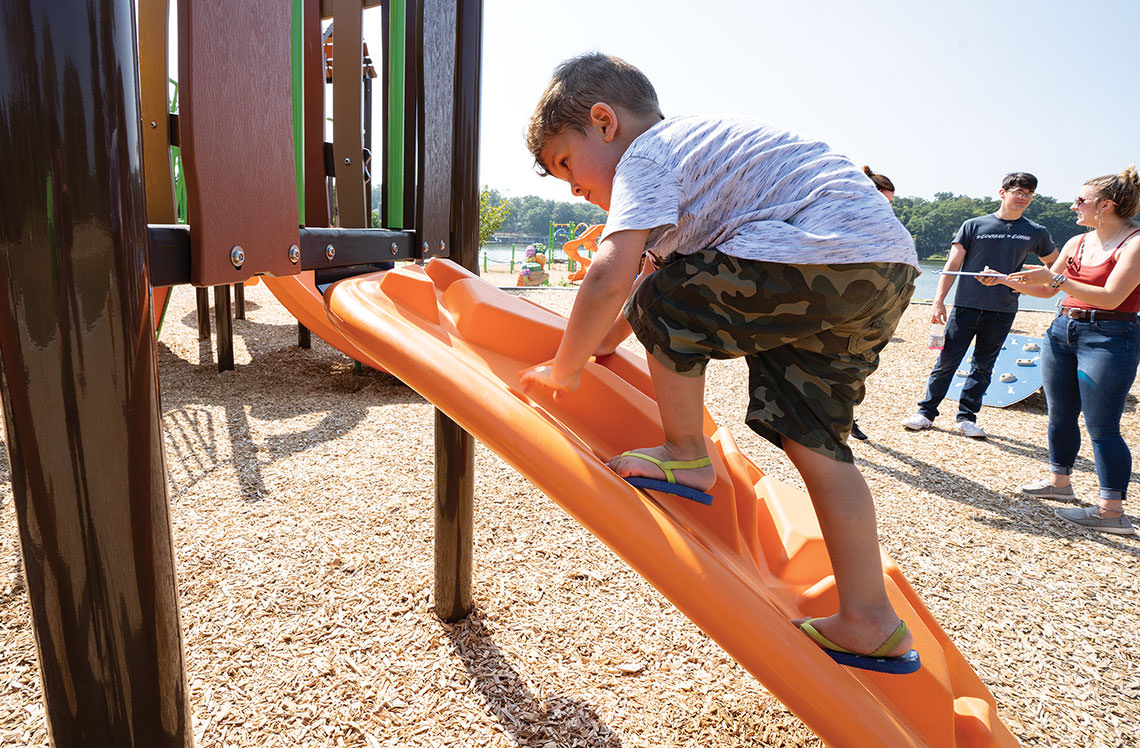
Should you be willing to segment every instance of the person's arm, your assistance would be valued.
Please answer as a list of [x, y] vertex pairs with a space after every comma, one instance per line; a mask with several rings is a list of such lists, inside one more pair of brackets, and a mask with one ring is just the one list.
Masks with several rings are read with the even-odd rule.
[[[1070, 238], [1060, 253], [1054, 251], [1042, 259], [1043, 265], [1026, 267], [1020, 271], [1011, 274], [1001, 283], [1025, 295], [1041, 298], [1049, 298], [1057, 294], [1060, 289], [1051, 285], [1056, 275], [1063, 273], [1069, 259], [1073, 256], [1080, 244], [1080, 235]], [[1064, 290], [1068, 290], [1068, 284], [1072, 281], [1066, 281]]]
[[597, 254], [577, 293], [566, 330], [552, 364], [534, 367], [523, 373], [521, 380], [524, 391], [530, 392], [536, 387], [542, 387], [556, 392], [574, 390], [579, 386], [581, 373], [589, 359], [598, 350], [599, 345], [611, 330], [633, 285], [649, 233], [646, 229], [614, 232], [601, 243]]
[[[1059, 288], [1080, 301], [1100, 309], [1111, 310], [1119, 306], [1140, 283], [1140, 237], [1134, 237], [1121, 247], [1118, 260], [1103, 287], [1093, 285], [1068, 278]], [[1048, 285], [1056, 275], [1063, 272], [1064, 264], [1061, 260], [1067, 258], [1065, 251], [1051, 269], [1041, 268], [1028, 269], [1016, 275], [1024, 275], [1026, 284]], [[1066, 252], [1070, 249], [1066, 244]]]
[[[947, 317], [946, 307], [944, 301], [954, 283], [956, 276], [944, 274], [939, 277], [939, 280], [932, 306], [931, 322], [945, 324]], [[943, 270], [948, 271], [959, 271], [965, 259], [966, 253], [965, 247], [959, 243], [953, 243]]]
[[[632, 333], [632, 329], [625, 317], [619, 312], [610, 329], [604, 337], [595, 352], [596, 357], [606, 356], [614, 353], [623, 341]], [[630, 292], [630, 297], [634, 293], [647, 276], [657, 269], [653, 256], [646, 253], [642, 262], [640, 272], [634, 282]]]

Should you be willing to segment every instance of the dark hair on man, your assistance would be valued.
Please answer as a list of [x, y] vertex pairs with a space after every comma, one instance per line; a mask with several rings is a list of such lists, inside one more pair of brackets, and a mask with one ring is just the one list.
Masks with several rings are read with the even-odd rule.
[[1024, 188], [1034, 193], [1037, 189], [1038, 181], [1034, 175], [1024, 172], [1015, 172], [1007, 174], [1003, 179], [1002, 184], [1002, 190], [1009, 190], [1013, 188]]
[[1130, 219], [1135, 216], [1140, 208], [1140, 175], [1134, 165], [1129, 165], [1122, 173], [1115, 175], [1106, 175], [1088, 180], [1085, 185], [1093, 187], [1098, 191], [1098, 199], [1104, 199], [1111, 200], [1115, 205], [1115, 211], [1118, 216], [1126, 220]]
[[619, 58], [599, 53], [589, 53], [566, 60], [557, 67], [530, 120], [526, 136], [527, 145], [542, 173], [547, 173], [540, 154], [548, 138], [569, 127], [584, 133], [589, 125], [591, 107], [597, 103], [619, 106], [636, 115], [654, 115], [663, 120], [655, 90], [649, 80], [639, 69]]
[[865, 165], [862, 168], [865, 175], [869, 177], [879, 191], [883, 191], [896, 192], [895, 187], [893, 183], [889, 178], [882, 174], [874, 173], [869, 166]]

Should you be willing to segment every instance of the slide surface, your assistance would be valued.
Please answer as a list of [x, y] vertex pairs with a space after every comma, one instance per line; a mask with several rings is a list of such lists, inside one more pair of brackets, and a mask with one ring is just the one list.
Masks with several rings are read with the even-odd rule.
[[580, 390], [556, 401], [531, 402], [521, 391], [519, 376], [527, 368], [554, 356], [566, 319], [538, 305], [503, 292], [447, 260], [434, 260], [425, 267], [412, 266], [340, 281], [323, 299], [333, 324], [369, 364], [393, 373], [514, 466], [655, 586], [831, 746], [1016, 746], [1017, 741], [997, 716], [993, 698], [927, 610], [894, 563], [882, 554], [890, 599], [912, 630], [924, 667], [912, 675], [889, 675], [840, 667], [788, 622], [795, 617], [829, 615], [838, 606], [829, 562], [809, 500], [804, 493], [766, 477], [706, 415], [706, 433], [717, 474], [711, 508], [678, 497], [635, 489], [605, 467], [604, 460], [625, 449], [660, 442], [662, 435], [645, 361], [623, 350], [587, 366]]

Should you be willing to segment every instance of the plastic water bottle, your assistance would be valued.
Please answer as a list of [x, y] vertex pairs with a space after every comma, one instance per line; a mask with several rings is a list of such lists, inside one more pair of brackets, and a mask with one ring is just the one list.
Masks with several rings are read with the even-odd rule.
[[937, 323], [933, 323], [930, 328], [928, 344], [928, 348], [940, 350], [944, 348], [945, 334], [944, 325]]

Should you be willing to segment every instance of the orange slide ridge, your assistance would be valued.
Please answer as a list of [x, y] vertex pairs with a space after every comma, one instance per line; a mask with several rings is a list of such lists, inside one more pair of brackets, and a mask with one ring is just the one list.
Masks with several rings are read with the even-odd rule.
[[583, 279], [591, 263], [591, 259], [582, 257], [579, 252], [580, 249], [592, 252], [597, 252], [597, 240], [604, 228], [604, 224], [589, 226], [582, 235], [564, 243], [562, 247], [564, 253], [571, 259], [579, 263], [580, 267], [566, 277], [569, 282], [577, 282]]
[[524, 370], [554, 357], [566, 320], [541, 306], [505, 293], [448, 260], [434, 260], [427, 264], [342, 280], [324, 298], [328, 318], [368, 363], [393, 373], [526, 476], [650, 582], [831, 746], [1017, 746], [1016, 739], [998, 717], [993, 697], [930, 614], [893, 561], [883, 553], [883, 567], [890, 599], [913, 633], [924, 667], [912, 675], [889, 675], [838, 666], [788, 621], [796, 617], [830, 615], [838, 606], [829, 560], [807, 495], [768, 477], [738, 450], [727, 430], [718, 429], [707, 414], [705, 429], [717, 475], [711, 508], [667, 494], [644, 492], [629, 485], [605, 466], [604, 460], [621, 451], [663, 440], [645, 360], [624, 350], [587, 365], [580, 389], [564, 397], [533, 402], [523, 393], [518, 379]]

